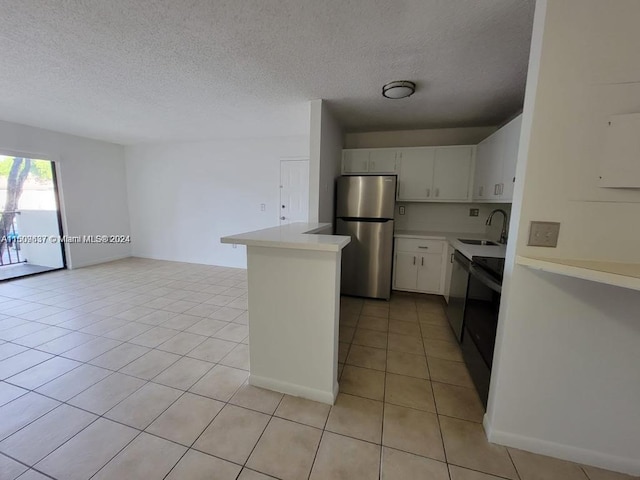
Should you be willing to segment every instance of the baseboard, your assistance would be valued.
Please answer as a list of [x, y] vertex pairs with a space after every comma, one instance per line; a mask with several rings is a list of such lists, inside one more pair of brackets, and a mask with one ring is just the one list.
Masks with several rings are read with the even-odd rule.
[[248, 381], [250, 385], [267, 389], [323, 403], [333, 405], [338, 393], [338, 384], [335, 383], [332, 391], [326, 391], [298, 385], [273, 379], [254, 375], [250, 375]]
[[579, 448], [554, 442], [492, 429], [487, 415], [485, 414], [483, 420], [483, 426], [490, 442], [505, 446], [516, 448], [534, 453], [553, 457], [573, 462], [632, 475], [640, 475], [640, 459], [620, 457], [591, 450]]
[[87, 262], [77, 263], [70, 261], [67, 264], [67, 268], [71, 270], [97, 265], [110, 262], [132, 257], [132, 254], [124, 254], [126, 255], [121, 255], [100, 259], [92, 260]]

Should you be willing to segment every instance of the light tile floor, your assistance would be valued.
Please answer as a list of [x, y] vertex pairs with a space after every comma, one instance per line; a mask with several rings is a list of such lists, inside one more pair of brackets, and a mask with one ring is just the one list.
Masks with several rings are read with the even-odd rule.
[[340, 352], [341, 393], [333, 407], [248, 386], [248, 324], [245, 271], [237, 269], [137, 259], [130, 259], [74, 271], [62, 271], [0, 284], [0, 480], [69, 479], [231, 479], [250, 480], [269, 479], [426, 479], [441, 480], [540, 479], [621, 480], [629, 477], [487, 443], [481, 424], [483, 411], [437, 297], [395, 294], [390, 302], [343, 298], [341, 311]]

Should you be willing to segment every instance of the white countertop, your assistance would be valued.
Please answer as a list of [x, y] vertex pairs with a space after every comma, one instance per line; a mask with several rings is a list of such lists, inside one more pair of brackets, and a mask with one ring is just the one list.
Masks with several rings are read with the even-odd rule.
[[488, 246], [463, 244], [457, 240], [461, 238], [466, 239], [496, 240], [486, 238], [485, 234], [458, 232], [440, 232], [428, 231], [406, 230], [397, 230], [393, 233], [396, 238], [416, 238], [427, 239], [444, 240], [450, 243], [456, 250], [460, 251], [463, 255], [471, 260], [475, 256], [481, 256], [499, 258], [504, 258], [506, 254], [506, 245]]
[[636, 290], [640, 290], [640, 264], [630, 264], [600, 260], [558, 259], [526, 257], [518, 255], [516, 258], [516, 263], [530, 268], [543, 271], [621, 287]]
[[324, 251], [339, 251], [347, 245], [352, 239], [348, 236], [335, 235], [318, 233], [324, 231], [331, 231], [332, 224], [328, 223], [294, 223], [230, 236], [221, 237], [221, 243], [264, 247]]

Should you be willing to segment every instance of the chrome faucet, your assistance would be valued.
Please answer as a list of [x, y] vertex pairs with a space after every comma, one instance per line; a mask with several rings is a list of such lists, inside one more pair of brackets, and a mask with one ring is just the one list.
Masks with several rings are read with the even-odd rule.
[[492, 211], [487, 219], [486, 224], [488, 226], [492, 224], [492, 219], [495, 213], [502, 213], [504, 218], [503, 219], [503, 223], [499, 241], [497, 242], [501, 244], [506, 244], [507, 240], [507, 213], [502, 209], [496, 209]]

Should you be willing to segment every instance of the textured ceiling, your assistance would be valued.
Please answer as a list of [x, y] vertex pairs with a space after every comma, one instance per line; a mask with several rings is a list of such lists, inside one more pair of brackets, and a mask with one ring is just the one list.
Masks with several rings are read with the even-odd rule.
[[[533, 14], [534, 0], [136, 0], [53, 1], [49, 0], [0, 0], [1, 21], [0, 38], [0, 119], [126, 144], [145, 142], [297, 134], [308, 134], [308, 99], [325, 98], [348, 131], [491, 125], [502, 122], [522, 106]], [[381, 86], [390, 80], [409, 79], [418, 83], [418, 90], [412, 98], [394, 101], [381, 97]]]

